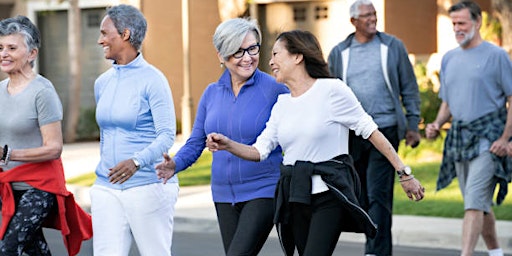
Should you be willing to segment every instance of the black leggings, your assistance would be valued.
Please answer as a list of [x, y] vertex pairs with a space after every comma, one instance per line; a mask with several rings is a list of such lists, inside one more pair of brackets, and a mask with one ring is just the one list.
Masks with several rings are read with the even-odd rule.
[[[340, 202], [331, 191], [328, 191], [317, 194], [313, 194], [311, 198], [311, 204], [294, 203], [290, 203], [290, 220], [289, 224], [281, 225], [281, 233], [282, 239], [288, 241], [293, 240], [297, 248], [299, 255], [304, 256], [329, 256], [333, 254], [341, 233], [341, 224], [343, 220], [343, 208]], [[292, 248], [286, 248], [288, 255], [293, 255]]]
[[0, 255], [5, 256], [19, 256], [25, 253], [31, 256], [47, 256], [51, 255], [48, 245], [43, 235], [42, 226], [47, 217], [51, 212], [56, 200], [56, 195], [33, 188], [28, 190], [14, 190], [15, 207], [16, 207], [15, 213], [9, 222], [8, 227], [2, 241], [0, 239]]
[[227, 256], [250, 256], [257, 255], [263, 246], [273, 226], [273, 214], [274, 212], [273, 199], [263, 198], [265, 199], [256, 199], [249, 201], [234, 204], [228, 203], [215, 203], [216, 212], [224, 247], [225, 252]]

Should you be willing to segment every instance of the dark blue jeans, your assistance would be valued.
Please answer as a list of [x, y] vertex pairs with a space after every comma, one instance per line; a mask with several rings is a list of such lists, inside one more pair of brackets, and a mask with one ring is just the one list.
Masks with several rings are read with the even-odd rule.
[[15, 207], [16, 207], [15, 213], [9, 223], [3, 238], [0, 242], [0, 255], [5, 256], [18, 256], [24, 253], [33, 256], [50, 256], [51, 254], [49, 247], [43, 235], [42, 226], [48, 215], [51, 213], [56, 200], [56, 195], [33, 188], [31, 189], [22, 191], [14, 190]]
[[262, 198], [234, 204], [228, 203], [215, 203], [216, 212], [224, 247], [225, 252], [227, 256], [254, 256], [258, 254], [266, 241], [269, 234], [273, 227], [273, 220], [274, 208], [273, 199], [269, 198]]
[[[372, 145], [370, 141], [364, 139], [360, 136], [356, 136], [352, 131], [349, 138], [349, 152], [352, 156], [354, 160], [354, 165], [360, 177], [364, 202], [360, 202], [363, 207], [378, 227], [376, 237], [372, 239], [367, 237], [365, 252], [367, 254], [374, 254], [380, 256], [392, 255], [392, 236], [391, 232], [392, 220], [393, 195], [395, 176], [396, 171], [386, 158]], [[397, 151], [399, 143], [397, 130], [397, 126], [393, 126], [379, 129], [390, 142]]]

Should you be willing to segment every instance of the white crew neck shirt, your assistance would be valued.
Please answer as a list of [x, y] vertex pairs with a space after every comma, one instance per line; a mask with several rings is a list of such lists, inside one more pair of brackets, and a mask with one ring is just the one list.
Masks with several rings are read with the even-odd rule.
[[[279, 145], [283, 148], [283, 165], [293, 165], [297, 161], [309, 161], [314, 163], [326, 161], [342, 154], [348, 154], [348, 145], [349, 129], [354, 130], [356, 134], [361, 135], [366, 139], [378, 128], [374, 121], [364, 110], [354, 94], [346, 84], [338, 79], [326, 79], [319, 79], [304, 93], [297, 97], [293, 97], [289, 94], [281, 94], [274, 106], [269, 120], [265, 129], [253, 145], [260, 152], [260, 159], [264, 160], [273, 149]], [[312, 180], [312, 193], [314, 194], [329, 190], [319, 175], [313, 175]]]

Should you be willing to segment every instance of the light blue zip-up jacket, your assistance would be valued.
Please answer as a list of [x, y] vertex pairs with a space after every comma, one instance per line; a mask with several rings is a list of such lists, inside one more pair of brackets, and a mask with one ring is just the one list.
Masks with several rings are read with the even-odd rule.
[[[162, 154], [170, 149], [174, 142], [176, 133], [175, 111], [171, 91], [167, 79], [158, 69], [146, 62], [140, 52], [135, 59], [126, 65], [118, 65], [114, 63], [111, 68], [97, 78], [94, 88], [95, 98], [97, 104], [96, 111], [96, 119], [100, 129], [100, 151], [101, 157], [96, 169], [96, 184], [119, 190], [160, 182], [156, 174], [155, 166], [163, 160]], [[132, 177], [122, 184], [110, 184], [108, 176], [109, 170], [123, 160], [136, 158], [141, 167]], [[177, 178], [173, 177], [169, 182], [177, 182]]]
[[[419, 91], [416, 78], [405, 47], [403, 43], [397, 38], [381, 32], [377, 32], [376, 36], [381, 40], [381, 61], [383, 74], [387, 86], [391, 93], [393, 99], [395, 111], [398, 123], [398, 136], [400, 140], [404, 138], [407, 130], [418, 131], [418, 125], [420, 121], [420, 102]], [[333, 48], [330, 53], [328, 59], [329, 68], [331, 75], [346, 81], [346, 77], [350, 54], [350, 45], [356, 33], [352, 33], [348, 37]]]

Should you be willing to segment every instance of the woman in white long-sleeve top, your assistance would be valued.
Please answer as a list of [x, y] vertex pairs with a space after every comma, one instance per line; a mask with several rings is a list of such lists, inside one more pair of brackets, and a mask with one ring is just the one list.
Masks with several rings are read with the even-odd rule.
[[[231, 140], [222, 134], [212, 133], [207, 136], [207, 145], [211, 151], [226, 150], [240, 157], [255, 161], [260, 161], [266, 158], [269, 152], [279, 145], [283, 150], [283, 162], [281, 168], [281, 177], [277, 189], [275, 222], [277, 226], [286, 255], [292, 255], [296, 246], [300, 255], [331, 255], [342, 231], [363, 232], [371, 236], [375, 234], [375, 227], [369, 216], [358, 206], [359, 181], [352, 164], [351, 158], [348, 154], [348, 133], [350, 128], [373, 143], [388, 159], [397, 170], [402, 170], [405, 166], [387, 139], [378, 131], [377, 126], [369, 115], [365, 113], [352, 91], [340, 79], [331, 79], [317, 39], [309, 32], [296, 30], [282, 33], [278, 36], [273, 48], [270, 63], [272, 71], [278, 82], [283, 82], [289, 87], [291, 94], [280, 95], [265, 129], [253, 145], [244, 145]], [[421, 200], [424, 196], [424, 188], [413, 176], [404, 174], [399, 181], [410, 199]]]

